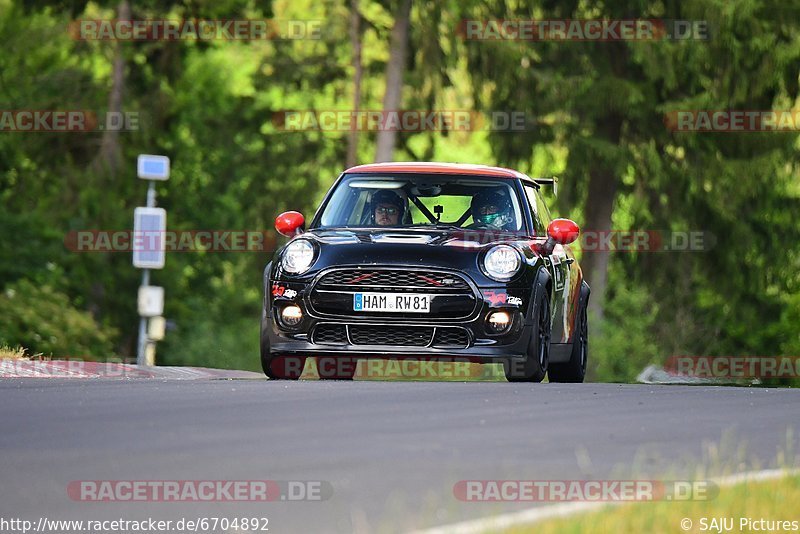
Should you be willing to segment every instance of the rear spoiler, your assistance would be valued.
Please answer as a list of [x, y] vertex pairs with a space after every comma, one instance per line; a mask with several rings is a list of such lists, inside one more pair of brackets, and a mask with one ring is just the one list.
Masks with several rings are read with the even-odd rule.
[[553, 177], [533, 178], [534, 183], [540, 186], [553, 186], [553, 192], [557, 197], [558, 181], [558, 177], [554, 176]]

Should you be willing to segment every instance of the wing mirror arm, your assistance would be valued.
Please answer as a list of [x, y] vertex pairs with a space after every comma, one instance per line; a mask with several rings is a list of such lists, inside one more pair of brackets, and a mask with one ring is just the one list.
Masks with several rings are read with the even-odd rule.
[[543, 255], [551, 255], [557, 243], [553, 237], [549, 236], [548, 237], [544, 244], [542, 245], [541, 250]]

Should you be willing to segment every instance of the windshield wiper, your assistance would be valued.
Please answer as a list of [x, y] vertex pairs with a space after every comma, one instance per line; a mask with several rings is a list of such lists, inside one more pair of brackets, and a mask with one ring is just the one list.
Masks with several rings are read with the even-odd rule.
[[457, 225], [442, 223], [429, 224], [423, 223], [417, 223], [419, 224], [406, 225], [405, 227], [417, 228], [434, 229], [444, 229], [461, 230], [465, 229]]

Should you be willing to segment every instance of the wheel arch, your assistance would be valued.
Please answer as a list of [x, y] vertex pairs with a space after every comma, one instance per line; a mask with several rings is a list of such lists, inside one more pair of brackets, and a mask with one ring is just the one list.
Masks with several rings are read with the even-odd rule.
[[535, 313], [534, 304], [537, 300], [540, 291], [545, 291], [546, 298], [550, 301], [553, 294], [553, 282], [552, 277], [544, 265], [540, 265], [536, 274], [531, 291], [530, 296], [529, 304], [526, 316], [526, 322], [530, 323], [533, 319], [533, 314]]

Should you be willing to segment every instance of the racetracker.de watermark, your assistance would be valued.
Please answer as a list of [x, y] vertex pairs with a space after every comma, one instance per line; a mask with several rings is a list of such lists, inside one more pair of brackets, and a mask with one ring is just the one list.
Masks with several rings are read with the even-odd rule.
[[676, 132], [711, 132], [734, 133], [774, 132], [792, 132], [797, 133], [800, 129], [800, 110], [677, 110], [665, 113], [664, 120], [667, 129]]
[[592, 41], [600, 42], [619, 41], [708, 40], [710, 36], [708, 21], [702, 20], [634, 19], [494, 19], [485, 20], [463, 19], [456, 32], [465, 40], [491, 41]]
[[91, 502], [261, 502], [284, 501], [325, 501], [333, 496], [333, 488], [330, 482], [323, 481], [229, 480], [80, 480], [70, 482], [67, 487], [67, 495], [72, 501]]
[[800, 357], [796, 356], [685, 356], [675, 355], [668, 358], [665, 366], [665, 370], [675, 375], [689, 377], [700, 378], [741, 379], [800, 378]]
[[223, 19], [219, 20], [197, 19], [174, 20], [170, 19], [82, 19], [70, 22], [68, 29], [71, 38], [77, 40], [131, 41], [172, 41], [185, 40], [189, 41], [234, 40], [321, 40], [323, 23], [319, 20], [275, 19]]
[[530, 131], [537, 125], [532, 116], [523, 111], [507, 111], [501, 110], [484, 113], [468, 110], [286, 110], [272, 113], [272, 124], [276, 129], [286, 132], [318, 131], [333, 132], [343, 132], [358, 131], [362, 132], [385, 131], [413, 132], [440, 131], [469, 132], [474, 131]]
[[0, 110], [0, 132], [85, 132], [110, 130], [111, 131], [139, 131], [140, 123], [139, 112], [98, 112], [83, 110]]
[[[364, 359], [356, 369], [355, 378], [367, 380], [372, 379], [386, 380], [397, 379], [420, 379], [427, 380], [450, 379], [463, 380], [477, 378], [491, 378], [491, 374], [488, 368], [482, 366], [478, 367], [472, 366], [470, 358], [415, 358], [395, 357], [397, 358]], [[317, 357], [317, 371], [320, 377], [337, 376], [356, 366], [356, 360], [352, 358], [330, 357]], [[474, 374], [477, 368], [479, 374]]]
[[231, 517], [207, 516], [183, 517], [179, 519], [163, 520], [151, 517], [132, 519], [123, 518], [98, 520], [86, 519], [58, 519], [41, 516], [36, 520], [0, 517], [0, 533], [18, 532], [25, 534], [32, 532], [43, 533], [48, 532], [61, 533], [85, 532], [90, 533], [113, 532], [122, 532], [153, 533], [157, 532], [200, 533], [235, 532], [264, 532], [269, 530], [269, 518], [262, 516], [235, 516]]
[[[711, 250], [716, 244], [716, 238], [711, 232], [698, 230], [676, 231], [644, 230], [611, 230], [605, 231], [581, 230], [572, 245], [586, 252], [679, 252], [684, 251], [701, 252]], [[453, 236], [445, 245], [466, 248], [476, 248], [507, 239], [518, 239], [528, 237], [524, 232], [513, 231], [465, 230]], [[542, 241], [531, 241], [531, 247], [535, 249], [543, 245]]]
[[715, 498], [720, 490], [713, 482], [703, 480], [697, 481], [680, 480], [670, 481], [648, 480], [462, 480], [453, 485], [453, 494], [457, 500], [467, 502], [610, 502], [623, 501], [640, 502], [663, 501], [706, 501]]
[[153, 376], [149, 371], [125, 364], [119, 359], [102, 362], [96, 362], [77, 357], [61, 357], [57, 360], [27, 359], [0, 359], [0, 377], [64, 378], [83, 377], [100, 378], [137, 378]]
[[634, 252], [707, 251], [713, 247], [717, 239], [708, 231], [669, 231], [647, 230], [620, 230], [598, 231], [587, 230], [580, 232], [576, 244], [585, 252], [613, 251], [618, 252]]
[[277, 238], [272, 231], [240, 230], [176, 230], [172, 231], [92, 230], [78, 230], [67, 233], [64, 240], [65, 247], [72, 252], [237, 252], [266, 252], [274, 250]]

